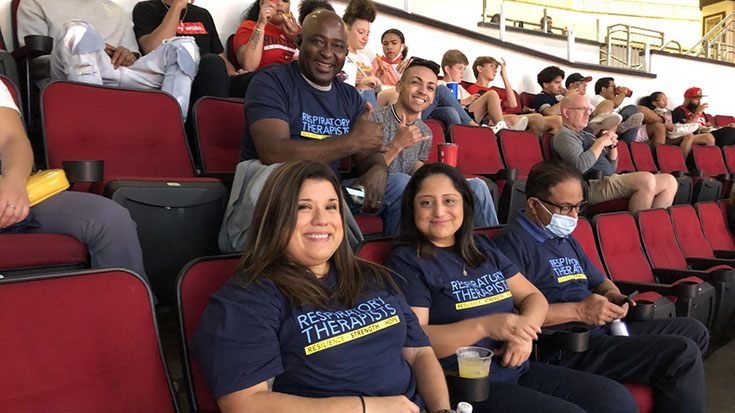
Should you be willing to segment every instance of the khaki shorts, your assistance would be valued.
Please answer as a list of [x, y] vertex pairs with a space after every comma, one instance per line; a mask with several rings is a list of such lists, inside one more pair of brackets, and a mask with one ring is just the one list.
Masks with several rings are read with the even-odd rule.
[[593, 180], [589, 181], [588, 200], [589, 204], [595, 204], [615, 199], [624, 198], [630, 198], [634, 192], [632, 182], [636, 178], [637, 174], [631, 173], [629, 174], [614, 174], [599, 180]]

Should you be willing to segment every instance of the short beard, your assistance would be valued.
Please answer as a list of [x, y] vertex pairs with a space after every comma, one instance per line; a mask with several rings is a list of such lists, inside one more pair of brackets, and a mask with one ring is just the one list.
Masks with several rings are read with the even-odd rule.
[[697, 111], [696, 110], [699, 105], [694, 104], [694, 102], [691, 102], [685, 107], [691, 112]]

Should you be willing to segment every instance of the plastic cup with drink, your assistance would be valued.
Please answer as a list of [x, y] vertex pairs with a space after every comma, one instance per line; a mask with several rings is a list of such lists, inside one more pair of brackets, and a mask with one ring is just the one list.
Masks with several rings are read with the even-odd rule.
[[489, 376], [491, 361], [493, 354], [492, 350], [482, 347], [471, 346], [467, 347], [462, 347], [456, 350], [459, 369], [459, 376], [463, 378], [483, 378]]
[[457, 166], [458, 146], [457, 144], [449, 143], [438, 144], [438, 158], [440, 162], [455, 167]]
[[459, 86], [457, 82], [450, 82], [446, 83], [446, 85], [452, 92], [456, 100], [457, 99], [458, 99], [459, 94], [459, 90], [458, 88]]
[[[625, 96], [629, 98], [630, 97], [632, 96], [633, 92], [631, 89], [627, 89], [626, 92]], [[620, 87], [616, 87], [615, 89], [615, 93], [616, 95], [620, 94]]]

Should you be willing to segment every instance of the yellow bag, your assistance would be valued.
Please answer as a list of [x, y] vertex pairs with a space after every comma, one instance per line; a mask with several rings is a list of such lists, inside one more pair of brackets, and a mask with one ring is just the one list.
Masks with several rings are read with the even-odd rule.
[[69, 188], [70, 184], [63, 169], [51, 169], [38, 172], [30, 176], [27, 180], [27, 190], [30, 206], [33, 206]]

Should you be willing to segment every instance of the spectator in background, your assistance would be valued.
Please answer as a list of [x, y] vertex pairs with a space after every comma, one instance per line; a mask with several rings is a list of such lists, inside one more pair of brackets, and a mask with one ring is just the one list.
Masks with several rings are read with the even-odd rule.
[[377, 10], [372, 0], [351, 0], [348, 4], [343, 15], [343, 19], [348, 29], [348, 46], [349, 50], [343, 71], [346, 76], [346, 82], [355, 87], [366, 101], [377, 107], [377, 103], [374, 88], [382, 84], [381, 80], [374, 75], [371, 61], [369, 57], [360, 51], [366, 47], [369, 39], [371, 23], [375, 20]]
[[200, 59], [197, 74], [193, 81], [191, 88], [190, 109], [199, 97], [205, 96], [228, 97], [230, 93], [230, 77], [244, 73], [244, 70], [237, 70], [227, 59], [211, 14], [205, 9], [195, 5], [190, 0], [148, 0], [137, 3], [132, 12], [135, 36], [144, 55], [152, 52], [166, 39], [179, 36], [190, 36], [194, 38], [199, 49]]
[[67, 235], [76, 238], [87, 246], [93, 268], [120, 267], [132, 270], [146, 278], [141, 249], [136, 229], [136, 225], [125, 208], [110, 199], [89, 193], [73, 191], [63, 191], [31, 207], [26, 188], [26, 182], [33, 165], [33, 153], [24, 129], [19, 112], [6, 86], [0, 81], [0, 154], [2, 173], [0, 181], [0, 233], [46, 233]]
[[290, 10], [290, 2], [286, 0], [255, 0], [252, 5], [247, 11], [244, 20], [236, 31], [233, 41], [233, 47], [237, 57], [237, 61], [244, 70], [250, 72], [260, 69], [270, 64], [291, 62], [297, 50], [295, 42], [301, 30]]
[[[234, 275], [210, 300], [192, 340], [192, 351], [221, 412], [292, 412], [417, 412], [424, 408], [433, 413], [449, 409], [449, 396], [443, 373], [426, 337], [386, 268], [355, 257], [346, 239], [346, 218], [342, 193], [337, 177], [323, 162], [297, 161], [281, 165], [269, 177], [256, 204], [253, 217], [254, 231], [248, 236], [241, 261]], [[308, 17], [303, 28], [307, 33]]]
[[328, 1], [324, 0], [303, 0], [299, 3], [298, 8], [299, 15], [298, 18], [298, 23], [300, 26], [303, 25], [304, 19], [311, 13], [315, 11], [320, 9], [327, 10], [334, 12], [335, 10]]
[[709, 132], [714, 136], [715, 142], [719, 147], [726, 146], [735, 145], [735, 124], [731, 124], [720, 128], [714, 128], [712, 124], [708, 121], [705, 112], [709, 104], [702, 103], [702, 97], [706, 97], [702, 93], [701, 88], [695, 87], [691, 87], [684, 92], [684, 103], [673, 110], [672, 115], [673, 123], [694, 123], [699, 125], [698, 130], [702, 132]]
[[675, 145], [680, 146], [686, 159], [694, 144], [711, 146], [715, 144], [715, 137], [710, 133], [702, 133], [695, 135], [692, 133], [699, 128], [698, 124], [692, 123], [681, 123], [677, 124], [673, 123], [672, 113], [667, 107], [668, 103], [667, 96], [662, 92], [658, 91], [641, 99], [638, 106], [644, 106], [661, 114], [665, 117], [665, 125], [667, 132], [666, 144]]
[[646, 141], [650, 138], [653, 145], [665, 143], [666, 132], [662, 117], [645, 106], [624, 105], [624, 100], [633, 92], [625, 86], [616, 86], [614, 79], [610, 77], [604, 77], [597, 80], [595, 84], [595, 95], [589, 101], [593, 111], [593, 117], [609, 113], [616, 113], [621, 115], [623, 120], [616, 130], [621, 139], [628, 143], [635, 141]]
[[[380, 107], [372, 112], [370, 119], [383, 125], [383, 144], [387, 151], [382, 154], [391, 173], [399, 173], [412, 176], [426, 161], [432, 146], [432, 132], [418, 116], [432, 103], [437, 85], [438, 64], [416, 57], [404, 72], [401, 79], [396, 85], [399, 95], [396, 104]], [[474, 195], [475, 205], [474, 223], [478, 227], [486, 227], [499, 225], [493, 200], [486, 183], [481, 178], [471, 178], [467, 180]]]
[[[533, 98], [531, 106], [536, 112], [546, 116], [558, 116], [561, 114], [560, 105], [561, 100], [566, 92], [562, 86], [562, 82], [566, 73], [557, 66], [548, 66], [537, 74], [537, 81], [543, 90]], [[576, 88], [571, 90], [572, 93], [579, 93]]]
[[493, 132], [497, 133], [502, 129], [509, 127], [516, 130], [525, 130], [528, 124], [528, 120], [523, 120], [518, 116], [509, 114], [504, 116], [497, 90], [478, 89], [476, 93], [471, 94], [463, 87], [461, 83], [463, 79], [465, 69], [469, 63], [467, 58], [460, 50], [449, 50], [442, 56], [442, 68], [444, 73], [444, 77], [440, 84], [453, 83], [457, 83], [458, 94], [457, 98], [460, 104], [464, 107], [464, 111], [475, 120], [476, 123], [480, 124], [487, 115], [491, 118]]
[[[489, 94], [495, 94], [500, 103], [502, 111], [503, 118], [510, 115], [504, 113], [508, 110], [519, 106], [518, 100], [509, 80], [508, 81], [506, 62], [502, 58], [500, 63], [495, 59], [489, 56], [479, 56], [473, 63], [473, 70], [476, 80], [475, 84], [471, 85], [467, 90], [471, 94], [477, 93], [481, 90], [485, 90]], [[548, 116], [536, 114], [523, 114], [519, 115], [513, 115], [515, 119], [522, 118], [527, 118], [528, 129], [532, 131], [539, 136], [544, 133], [554, 133], [561, 125], [561, 119], [557, 116]], [[495, 79], [499, 66], [504, 88], [490, 88], [490, 83]], [[504, 119], [497, 117], [497, 113], [487, 112], [494, 124]], [[488, 109], [492, 109], [489, 105]]]
[[408, 52], [408, 48], [405, 43], [405, 36], [399, 29], [389, 29], [384, 32], [381, 37], [381, 42], [383, 50], [383, 55], [378, 55], [373, 59], [372, 66], [375, 73], [380, 79], [384, 85], [396, 85], [406, 67], [410, 64], [411, 59], [406, 59]]
[[[705, 383], [702, 359], [708, 346], [709, 339], [706, 327], [696, 319], [680, 317], [644, 321], [628, 322], [629, 337], [610, 334], [609, 322], [625, 317], [629, 306], [627, 298], [591, 261], [580, 244], [571, 234], [575, 228], [580, 207], [584, 204], [581, 173], [573, 166], [552, 160], [546, 160], [532, 167], [526, 183], [527, 208], [519, 213], [516, 220], [505, 228], [495, 240], [498, 247], [548, 300], [549, 306], [543, 326], [553, 329], [562, 329], [574, 325], [581, 325], [589, 329], [589, 349], [583, 352], [563, 351], [541, 357], [561, 366], [604, 376], [620, 382], [646, 384], [652, 386], [655, 412], [704, 413]], [[581, 104], [581, 96], [566, 97], [563, 102], [573, 99]]]
[[24, 46], [24, 37], [28, 35], [50, 36], [55, 40], [50, 59], [52, 78], [69, 80], [92, 84], [141, 89], [160, 89], [169, 93], [176, 98], [185, 118], [188, 113], [192, 81], [196, 74], [200, 55], [194, 39], [190, 37], [170, 38], [157, 47], [152, 52], [141, 58], [129, 14], [118, 4], [109, 0], [88, 1], [84, 0], [73, 0], [62, 2], [54, 0], [25, 0], [19, 3], [17, 14], [20, 46]]
[[590, 204], [596, 204], [610, 200], [622, 198], [629, 199], [628, 210], [634, 213], [639, 210], [653, 208], [664, 208], [671, 206], [678, 187], [676, 179], [671, 174], [652, 174], [648, 172], [638, 172], [622, 174], [616, 173], [618, 159], [617, 136], [614, 131], [621, 118], [619, 114], [607, 114], [606, 124], [601, 125], [600, 138], [584, 130], [588, 124], [590, 110], [586, 97], [573, 93], [562, 100], [561, 105], [562, 117], [564, 124], [554, 136], [551, 143], [552, 149], [562, 160], [583, 173], [590, 171], [600, 171], [603, 175], [602, 179], [594, 179], [589, 182], [588, 200]]

